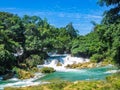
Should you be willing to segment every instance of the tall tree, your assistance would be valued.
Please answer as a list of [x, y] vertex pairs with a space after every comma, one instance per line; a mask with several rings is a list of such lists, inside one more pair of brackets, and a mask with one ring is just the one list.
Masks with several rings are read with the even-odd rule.
[[104, 12], [104, 17], [102, 22], [105, 24], [109, 24], [112, 23], [110, 24], [115, 23], [119, 23], [120, 21], [120, 0], [99, 0], [99, 4], [102, 6], [105, 5], [111, 8], [110, 9], [110, 10]]
[[102, 23], [101, 25], [97, 25], [95, 28], [99, 36], [100, 42], [101, 40], [103, 44], [106, 45], [106, 49], [105, 50], [109, 56], [110, 56], [115, 59], [115, 62], [116, 60], [117, 64], [120, 64], [120, 42], [119, 44], [120, 37], [119, 33], [120, 31], [120, 27], [119, 29], [120, 23], [120, 0], [99, 0], [99, 4], [102, 6], [105, 5], [109, 7], [110, 9], [107, 11], [105, 11], [103, 21], [102, 19]]
[[78, 37], [77, 36], [77, 32], [74, 28], [72, 24], [72, 22], [70, 22], [66, 27], [66, 29], [68, 33], [71, 37], [72, 38]]

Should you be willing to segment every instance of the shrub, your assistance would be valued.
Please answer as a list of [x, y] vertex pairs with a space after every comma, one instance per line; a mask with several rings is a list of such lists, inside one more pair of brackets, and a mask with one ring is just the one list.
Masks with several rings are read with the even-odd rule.
[[25, 62], [29, 68], [35, 67], [40, 64], [43, 64], [44, 62], [44, 60], [40, 57], [42, 56], [36, 55], [32, 55], [26, 59]]
[[20, 63], [19, 66], [19, 68], [26, 70], [28, 68], [26, 64], [24, 63]]
[[43, 67], [41, 70], [42, 73], [50, 73], [55, 72], [54, 68], [48, 67]]
[[3, 49], [2, 50], [0, 46], [0, 75], [5, 74], [7, 71], [12, 69], [12, 68], [15, 64], [16, 58], [8, 51]]
[[89, 59], [93, 62], [98, 62], [103, 61], [104, 57], [103, 55], [99, 54], [95, 54]]
[[31, 68], [31, 70], [33, 73], [38, 72], [39, 72], [39, 68], [35, 67]]
[[26, 71], [22, 69], [20, 69], [16, 67], [15, 68], [14, 66], [13, 71], [16, 72], [17, 77], [20, 79], [28, 79], [34, 77], [34, 75], [30, 72]]

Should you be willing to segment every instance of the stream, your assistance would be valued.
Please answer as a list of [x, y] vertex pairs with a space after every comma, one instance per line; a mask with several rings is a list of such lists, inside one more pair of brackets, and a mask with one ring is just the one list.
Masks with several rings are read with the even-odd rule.
[[[53, 67], [56, 71], [56, 72], [49, 74], [36, 73], [34, 78], [24, 80], [20, 80], [15, 77], [11, 79], [7, 80], [2, 80], [0, 76], [0, 90], [3, 90], [5, 86], [6, 87], [11, 86], [19, 87], [23, 87], [27, 86], [36, 85], [47, 83], [47, 81], [52, 80], [62, 80], [69, 81], [86, 80], [101, 80], [105, 79], [106, 76], [111, 75], [111, 74], [116, 72], [117, 70], [117, 68], [111, 65], [106, 66], [102, 67], [99, 67], [87, 69], [68, 69], [64, 67], [68, 64], [71, 64], [77, 62], [75, 63], [80, 63], [89, 62], [89, 59], [80, 58], [76, 57], [72, 57], [68, 55], [51, 55], [49, 59], [45, 61], [45, 64], [36, 66], [39, 68], [40, 68], [48, 66], [49, 67]], [[63, 66], [56, 66], [56, 65], [59, 61], [62, 65]]]

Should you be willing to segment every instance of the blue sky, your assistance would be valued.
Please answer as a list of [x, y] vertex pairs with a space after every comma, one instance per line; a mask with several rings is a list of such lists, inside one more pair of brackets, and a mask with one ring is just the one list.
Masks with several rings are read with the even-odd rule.
[[101, 22], [103, 12], [106, 10], [106, 7], [100, 7], [97, 3], [98, 0], [1, 0], [0, 7], [0, 11], [4, 11], [13, 13], [15, 14], [19, 14], [17, 15], [22, 16], [26, 14], [29, 15], [36, 15], [41, 17], [42, 18], [47, 18], [49, 23], [57, 27], [62, 27], [66, 26], [69, 22], [72, 22], [74, 27], [78, 30], [81, 35], [84, 35], [88, 33], [93, 30], [93, 25], [89, 22], [94, 21], [100, 24], [100, 20]]

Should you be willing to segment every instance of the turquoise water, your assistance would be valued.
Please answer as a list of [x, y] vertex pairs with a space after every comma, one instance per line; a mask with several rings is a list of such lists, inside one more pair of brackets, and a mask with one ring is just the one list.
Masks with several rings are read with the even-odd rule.
[[71, 81], [86, 80], [100, 80], [105, 79], [105, 77], [112, 74], [113, 73], [108, 73], [106, 72], [110, 70], [114, 70], [118, 69], [112, 66], [107, 66], [105, 67], [100, 67], [88, 69], [83, 69], [79, 70], [81, 69], [77, 70], [64, 72], [65, 71], [61, 72], [56, 72], [49, 74], [44, 75], [43, 77], [39, 77], [33, 80], [27, 79], [29, 80], [19, 80], [15, 78], [15, 80], [13, 77], [13, 79], [2, 81], [4, 80], [0, 81], [0, 90], [2, 90], [5, 88], [3, 87], [10, 86], [22, 86], [29, 85], [37, 83], [39, 83], [39, 85], [42, 81], [55, 80], [60, 80]]
[[[105, 73], [110, 70], [113, 70], [118, 69], [110, 65], [108, 66], [103, 67], [99, 67], [88, 69], [82, 69], [72, 70], [65, 72], [65, 70], [61, 70], [60, 72], [58, 71], [50, 74], [46, 74], [45, 76], [41, 78], [36, 80], [37, 81], [42, 81], [40, 80], [45, 81], [52, 80], [56, 79], [57, 81], [57, 79], [60, 80], [74, 81], [79, 80], [95, 80], [106, 79], [104, 78], [112, 73]], [[64, 59], [62, 59], [66, 57], [67, 56], [63, 56], [59, 55], [61, 56], [50, 56], [49, 60], [51, 61], [55, 59], [61, 61], [59, 62], [64, 63]]]
[[61, 80], [73, 81], [80, 80], [97, 80], [106, 79], [104, 78], [112, 73], [107, 73], [107, 71], [115, 69], [116, 68], [114, 68], [111, 66], [105, 66], [107, 67], [102, 67], [87, 69], [83, 69], [75, 71], [63, 72], [56, 72], [49, 74], [47, 74], [43, 77], [35, 81], [37, 81], [41, 80], [39, 81], [44, 80], [42, 81], [52, 80], [56, 79]]
[[[37, 84], [37, 85], [40, 84], [45, 81], [54, 80], [60, 80], [71, 81], [86, 80], [101, 80], [105, 79], [105, 77], [112, 74], [112, 72], [110, 73], [106, 72], [112, 70], [117, 70], [117, 68], [110, 65], [109, 66], [103, 67], [99, 67], [88, 69], [78, 69], [74, 70], [76, 69], [64, 70], [59, 71], [49, 74], [43, 75], [42, 77], [38, 77], [34, 79], [34, 78], [26, 80], [20, 80], [16, 78], [11, 78], [13, 79], [2, 81], [4, 80], [0, 80], [0, 90], [2, 90], [5, 88], [3, 87], [10, 86], [25, 86]], [[63, 58], [66, 56], [53, 56], [55, 57], [50, 57], [50, 61], [56, 59], [63, 63], [64, 63], [64, 62]]]

